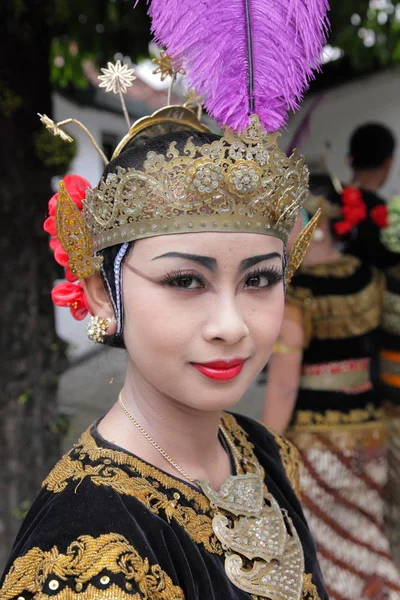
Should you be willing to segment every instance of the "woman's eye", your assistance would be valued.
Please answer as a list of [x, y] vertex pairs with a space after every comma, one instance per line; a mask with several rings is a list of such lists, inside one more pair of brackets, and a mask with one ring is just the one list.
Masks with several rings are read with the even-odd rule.
[[255, 275], [248, 277], [246, 280], [246, 286], [249, 287], [259, 287], [257, 288], [265, 287], [269, 285], [269, 277], [266, 275]]
[[173, 287], [188, 289], [198, 289], [204, 287], [202, 283], [196, 278], [192, 276], [180, 276], [171, 280], [170, 283]]
[[270, 287], [282, 280], [282, 274], [277, 272], [258, 272], [248, 275], [245, 282], [245, 287], [250, 288], [256, 288], [260, 289]]

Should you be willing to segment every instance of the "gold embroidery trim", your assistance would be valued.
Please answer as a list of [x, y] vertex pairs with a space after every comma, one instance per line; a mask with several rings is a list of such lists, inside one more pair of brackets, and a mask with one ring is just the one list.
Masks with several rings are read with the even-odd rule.
[[292, 431], [322, 431], [339, 428], [347, 428], [350, 426], [358, 426], [375, 427], [384, 420], [384, 411], [370, 404], [363, 408], [357, 408], [345, 413], [340, 411], [332, 410], [328, 410], [321, 413], [309, 410], [300, 410], [296, 411], [294, 424], [290, 427]]
[[233, 437], [233, 441], [238, 448], [240, 453], [245, 461], [253, 462], [258, 462], [254, 452], [254, 446], [248, 439], [247, 433], [243, 429], [232, 414], [228, 413], [222, 413], [222, 422], [224, 427], [230, 436]]
[[[119, 494], [123, 494], [135, 498], [154, 514], [164, 513], [168, 523], [174, 521], [187, 532], [194, 542], [204, 545], [205, 549], [212, 553], [223, 554], [222, 548], [213, 532], [211, 524], [211, 517], [207, 514], [199, 514], [192, 508], [181, 504], [176, 500], [172, 500], [144, 477], [132, 476], [120, 467], [102, 463], [95, 465], [85, 464], [79, 460], [73, 460], [69, 455], [65, 455], [54, 468], [42, 484], [47, 490], [56, 493], [62, 492], [69, 483], [76, 483], [76, 491], [85, 478], [89, 478], [94, 485], [110, 487]], [[166, 479], [171, 479], [157, 471], [157, 478], [163, 486], [167, 487]], [[210, 509], [208, 500], [206, 509]], [[203, 507], [205, 502], [202, 496]], [[126, 457], [134, 460], [133, 457]]]
[[360, 265], [359, 259], [350, 255], [346, 255], [335, 261], [306, 266], [304, 265], [300, 267], [300, 274], [310, 275], [318, 277], [330, 277], [341, 278], [348, 277], [354, 274]]
[[304, 316], [305, 330], [305, 336], [308, 342], [311, 338], [324, 339], [343, 339], [364, 334], [371, 331], [379, 326], [381, 318], [384, 284], [383, 277], [376, 271], [371, 282], [362, 290], [354, 294], [342, 295], [330, 295], [314, 297], [310, 289], [304, 288], [289, 288], [286, 301], [301, 308]]
[[[142, 557], [124, 536], [114, 533], [109, 533], [95, 537], [84, 535], [79, 537], [70, 544], [63, 555], [55, 545], [50, 551], [44, 551], [37, 547], [33, 547], [23, 556], [17, 558], [6, 576], [1, 592], [1, 600], [10, 600], [16, 597], [23, 598], [25, 593], [33, 594], [33, 600], [44, 600], [50, 597], [54, 600], [111, 600], [117, 598], [121, 600], [185, 600], [181, 587], [174, 585], [171, 579], [158, 564], [150, 565], [149, 560]], [[124, 590], [121, 586], [121, 574], [124, 580]]]
[[303, 593], [303, 600], [320, 600], [320, 597], [316, 586], [312, 581], [312, 574], [305, 574], [304, 576]]
[[99, 447], [90, 432], [90, 428], [83, 433], [78, 442], [73, 448], [80, 449], [79, 457], [82, 461], [86, 456], [92, 461], [96, 461], [108, 459], [117, 464], [127, 466], [143, 477], [157, 480], [166, 488], [173, 488], [180, 492], [189, 500], [196, 502], [202, 511], [209, 510], [209, 503], [202, 493], [197, 491], [180, 480], [166, 474], [149, 464], [121, 450], [117, 450]]
[[301, 461], [300, 455], [296, 447], [287, 439], [277, 435], [275, 435], [275, 440], [280, 449], [280, 456], [288, 478], [292, 487], [295, 492], [297, 497], [301, 500], [300, 467]]

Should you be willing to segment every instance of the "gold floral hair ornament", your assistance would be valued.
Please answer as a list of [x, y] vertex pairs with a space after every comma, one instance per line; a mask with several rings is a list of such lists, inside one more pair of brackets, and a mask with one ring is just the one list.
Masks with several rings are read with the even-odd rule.
[[158, 67], [153, 71], [153, 74], [160, 74], [161, 81], [164, 81], [167, 77], [171, 77], [171, 81], [169, 86], [168, 93], [167, 104], [170, 105], [171, 101], [172, 90], [178, 74], [185, 75], [186, 71], [179, 65], [177, 60], [172, 58], [170, 55], [162, 51], [159, 58], [155, 58], [151, 61]]
[[134, 69], [130, 69], [127, 65], [123, 65], [120, 60], [116, 60], [115, 66], [112, 62], [108, 62], [107, 68], [101, 68], [103, 75], [99, 76], [98, 78], [100, 82], [99, 87], [104, 88], [106, 92], [111, 92], [119, 96], [125, 119], [129, 129], [130, 125], [130, 120], [124, 97], [136, 78]]
[[100, 269], [102, 262], [102, 257], [93, 256], [91, 236], [83, 217], [76, 205], [69, 195], [63, 182], [60, 182], [56, 214], [56, 223], [57, 235], [63, 248], [68, 255], [69, 261], [68, 265], [72, 274], [79, 279], [85, 279], [91, 277], [94, 273]]
[[172, 57], [165, 53], [166, 52], [161, 52], [159, 58], [152, 59], [152, 61], [157, 67], [153, 72], [153, 74], [159, 74], [161, 78], [161, 81], [163, 81], [169, 76], [176, 79], [177, 74], [185, 75], [186, 71], [178, 65], [175, 65], [176, 61], [173, 61]]

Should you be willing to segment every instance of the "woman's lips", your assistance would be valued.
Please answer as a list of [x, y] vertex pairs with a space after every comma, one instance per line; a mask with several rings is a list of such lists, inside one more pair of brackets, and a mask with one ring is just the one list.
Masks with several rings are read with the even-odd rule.
[[219, 381], [225, 381], [230, 380], [239, 375], [244, 365], [245, 359], [234, 359], [229, 361], [224, 361], [220, 360], [207, 363], [191, 363], [195, 368], [208, 378]]

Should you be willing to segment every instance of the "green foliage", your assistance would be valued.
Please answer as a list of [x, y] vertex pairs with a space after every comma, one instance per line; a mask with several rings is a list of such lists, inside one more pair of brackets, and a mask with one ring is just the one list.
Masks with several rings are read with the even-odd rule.
[[52, 135], [44, 128], [34, 133], [34, 145], [37, 156], [46, 167], [59, 167], [63, 173], [65, 172], [76, 155], [77, 151], [77, 145], [75, 140], [71, 143], [67, 143], [58, 137]]
[[396, 0], [347, 0], [343, 3], [338, 0], [331, 1], [332, 9], [330, 13], [331, 26], [331, 33], [329, 39], [330, 44], [339, 48], [350, 58], [352, 67], [356, 70], [366, 70], [372, 67], [380, 67], [391, 66], [400, 61], [400, 3]]
[[82, 67], [83, 61], [90, 60], [99, 65], [104, 65], [107, 61], [112, 60], [117, 52], [129, 56], [133, 61], [139, 56], [148, 55], [148, 44], [150, 40], [150, 24], [147, 15], [147, 2], [141, 0], [134, 10], [134, 0], [99, 0], [95, 1], [83, 0], [54, 0], [54, 9], [51, 21], [51, 29], [53, 33], [52, 47], [50, 60], [51, 68], [51, 82], [59, 87], [65, 88], [72, 83], [76, 87], [85, 87], [87, 83]]

